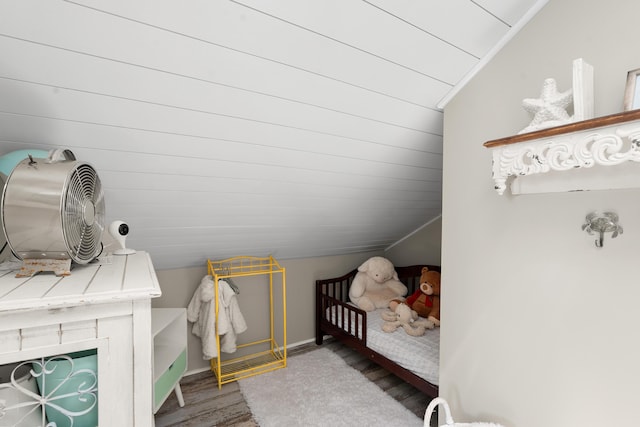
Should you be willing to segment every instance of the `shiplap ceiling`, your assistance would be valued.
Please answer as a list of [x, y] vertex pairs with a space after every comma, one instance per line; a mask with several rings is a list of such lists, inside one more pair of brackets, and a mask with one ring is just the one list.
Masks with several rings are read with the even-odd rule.
[[151, 253], [156, 269], [203, 266], [207, 258], [271, 254], [278, 258], [311, 257], [385, 249], [440, 215], [443, 141], [442, 104], [547, 1], [534, 0], [171, 0], [4, 0], [0, 2], [0, 155], [19, 149], [67, 148], [95, 167], [103, 183], [108, 223], [119, 218], [131, 225], [127, 245]]

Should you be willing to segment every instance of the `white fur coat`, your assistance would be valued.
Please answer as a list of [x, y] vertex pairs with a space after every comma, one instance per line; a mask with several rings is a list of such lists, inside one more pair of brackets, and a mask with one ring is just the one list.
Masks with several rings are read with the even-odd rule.
[[[202, 343], [203, 359], [207, 360], [218, 357], [218, 352], [215, 333], [215, 291], [213, 285], [213, 280], [211, 276], [205, 276], [196, 290], [187, 308], [187, 319], [193, 323], [192, 333], [201, 338]], [[236, 351], [236, 342], [237, 334], [244, 332], [248, 327], [238, 305], [236, 294], [226, 281], [219, 279], [218, 284], [219, 305], [218, 320], [218, 332], [220, 336], [220, 351], [227, 353], [232, 353]]]

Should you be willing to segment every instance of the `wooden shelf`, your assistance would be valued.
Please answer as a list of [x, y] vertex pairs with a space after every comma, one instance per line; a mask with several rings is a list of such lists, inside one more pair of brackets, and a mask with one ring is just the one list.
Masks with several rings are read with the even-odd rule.
[[616, 114], [494, 140], [486, 142], [484, 146], [492, 150], [493, 158], [493, 176], [496, 192], [503, 194], [508, 185], [507, 181], [512, 177], [510, 185], [512, 194], [572, 191], [624, 188], [639, 188], [640, 183], [635, 174], [640, 171], [640, 109]]

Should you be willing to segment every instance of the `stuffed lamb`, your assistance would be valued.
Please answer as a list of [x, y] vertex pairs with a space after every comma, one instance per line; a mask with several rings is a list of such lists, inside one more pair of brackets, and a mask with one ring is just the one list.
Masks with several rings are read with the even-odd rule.
[[391, 300], [404, 297], [408, 291], [407, 287], [399, 280], [393, 265], [388, 259], [381, 257], [371, 257], [358, 268], [358, 272], [354, 278], [349, 291], [350, 301], [363, 310], [368, 311], [372, 311], [378, 308], [387, 308]]

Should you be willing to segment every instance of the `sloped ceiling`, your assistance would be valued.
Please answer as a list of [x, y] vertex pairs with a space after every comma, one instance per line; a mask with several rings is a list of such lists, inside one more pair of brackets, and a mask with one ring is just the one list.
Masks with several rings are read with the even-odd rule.
[[0, 4], [0, 155], [19, 149], [67, 148], [97, 169], [105, 191], [107, 223], [119, 219], [130, 224], [128, 246], [150, 252], [157, 269], [204, 265], [206, 259], [243, 255], [273, 255], [280, 259], [329, 255], [384, 249], [441, 215], [442, 106], [473, 73], [547, 1], [534, 0], [269, 0], [136, 0], [3, 0]]

